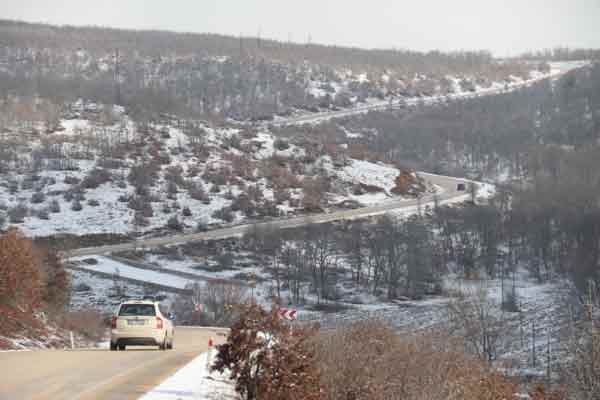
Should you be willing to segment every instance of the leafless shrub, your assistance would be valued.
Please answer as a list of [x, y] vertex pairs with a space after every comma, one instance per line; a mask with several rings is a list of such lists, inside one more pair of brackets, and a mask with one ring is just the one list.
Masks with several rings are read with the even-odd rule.
[[188, 192], [191, 198], [195, 200], [201, 201], [205, 204], [209, 204], [210, 203], [210, 199], [202, 184], [200, 183], [190, 183], [188, 186]]
[[511, 324], [505, 319], [510, 317], [499, 313], [499, 308], [497, 304], [487, 297], [487, 293], [484, 288], [477, 291], [466, 296], [463, 296], [448, 304], [448, 313], [451, 331], [459, 334], [464, 340], [466, 349], [484, 361], [491, 362], [496, 359], [498, 348], [507, 334], [506, 330], [510, 328]]
[[65, 329], [79, 333], [89, 340], [96, 341], [103, 339], [107, 332], [107, 327], [104, 323], [105, 320], [101, 314], [94, 310], [83, 310], [79, 311], [74, 311], [67, 313], [61, 318], [60, 325]]
[[137, 210], [134, 214], [133, 224], [137, 227], [146, 227], [150, 225], [150, 222], [148, 218], [144, 216], [143, 212]]
[[102, 159], [98, 161], [98, 166], [105, 169], [120, 169], [125, 167], [125, 162], [121, 160], [112, 158], [108, 159]]
[[[236, 317], [236, 312], [231, 306], [242, 304], [247, 300], [247, 289], [243, 286], [238, 285], [225, 282], [210, 282], [203, 285], [199, 284], [194, 284], [189, 287], [192, 291], [192, 295], [181, 295], [176, 298], [173, 308], [179, 324], [194, 325], [228, 326], [233, 322]], [[198, 309], [195, 305], [201, 305]]]
[[234, 218], [233, 212], [232, 212], [231, 208], [227, 207], [222, 208], [222, 209], [215, 211], [212, 215], [213, 218], [220, 219], [228, 223], [233, 222]]
[[97, 188], [103, 184], [110, 182], [112, 178], [110, 171], [104, 169], [100, 169], [96, 168], [96, 169], [91, 170], [81, 183], [81, 186], [86, 189], [93, 189]]
[[165, 169], [164, 178], [167, 182], [176, 184], [176, 185], [181, 187], [185, 186], [185, 180], [183, 177], [183, 170], [181, 166], [172, 166]]

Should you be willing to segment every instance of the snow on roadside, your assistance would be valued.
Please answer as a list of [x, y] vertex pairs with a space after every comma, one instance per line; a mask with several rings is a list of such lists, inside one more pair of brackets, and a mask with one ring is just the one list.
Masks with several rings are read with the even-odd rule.
[[[122, 277], [133, 279], [159, 285], [171, 287], [178, 289], [184, 289], [189, 284], [196, 282], [196, 281], [184, 278], [167, 273], [162, 273], [154, 271], [137, 268], [100, 256], [89, 257], [88, 256], [70, 258], [70, 261], [80, 261], [77, 267], [83, 268], [89, 271], [93, 271], [111, 274], [117, 274]], [[82, 261], [93, 257], [97, 262], [97, 264], [88, 264]]]
[[351, 160], [351, 163], [337, 173], [342, 180], [356, 184], [359, 183], [378, 187], [388, 193], [395, 187], [395, 180], [401, 172], [396, 168], [391, 166], [379, 164], [361, 160]]
[[213, 362], [216, 351], [211, 351], [200, 355], [165, 381], [140, 398], [140, 400], [177, 400], [181, 399], [208, 400], [215, 400], [240, 399], [234, 389], [234, 382], [227, 377], [228, 373], [222, 374], [215, 372], [211, 372], [209, 367]]

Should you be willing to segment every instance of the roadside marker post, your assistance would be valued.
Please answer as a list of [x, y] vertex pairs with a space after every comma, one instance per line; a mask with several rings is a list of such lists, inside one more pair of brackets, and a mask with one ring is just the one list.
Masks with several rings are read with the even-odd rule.
[[211, 360], [212, 356], [212, 352], [214, 345], [212, 337], [209, 337], [208, 344], [207, 361], [207, 365], [206, 366], [208, 371], [210, 368]]

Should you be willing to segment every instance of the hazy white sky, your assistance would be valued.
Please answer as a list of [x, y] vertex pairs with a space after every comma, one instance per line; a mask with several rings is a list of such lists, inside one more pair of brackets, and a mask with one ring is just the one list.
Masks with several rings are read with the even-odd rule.
[[0, 18], [59, 24], [96, 25], [140, 29], [158, 29], [254, 36], [260, 31], [262, 37], [305, 42], [310, 35], [313, 42], [365, 47], [392, 47], [425, 50], [488, 49], [501, 56], [527, 50], [566, 45], [574, 47], [600, 47], [600, 0], [326, 0], [0, 0]]

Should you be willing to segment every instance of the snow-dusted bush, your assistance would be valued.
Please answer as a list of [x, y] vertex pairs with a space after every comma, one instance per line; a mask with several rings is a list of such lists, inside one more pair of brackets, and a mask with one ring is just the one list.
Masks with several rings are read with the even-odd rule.
[[63, 197], [65, 201], [70, 202], [74, 199], [74, 193], [72, 191], [68, 190], [69, 191], [64, 192]]
[[229, 223], [233, 222], [234, 218], [233, 212], [232, 212], [231, 208], [227, 207], [218, 210], [213, 213], [211, 217], [222, 220], [225, 222]]
[[64, 178], [64, 183], [66, 184], [73, 185], [77, 185], [82, 181], [78, 178], [73, 176], [69, 176], [69, 175]]
[[134, 217], [133, 224], [137, 227], [146, 227], [150, 225], [149, 219], [145, 217], [142, 211], [136, 211], [134, 215]]
[[78, 199], [74, 199], [71, 206], [71, 210], [77, 212], [81, 211], [83, 208], [83, 206], [80, 200]]
[[34, 192], [31, 198], [31, 203], [34, 204], [40, 204], [44, 202], [46, 198], [44, 193], [42, 192]]
[[290, 145], [286, 140], [279, 138], [275, 140], [273, 144], [275, 148], [276, 149], [280, 151], [284, 151], [290, 148]]
[[8, 187], [9, 193], [14, 195], [14, 194], [18, 193], [19, 189], [19, 182], [14, 180], [9, 182]]
[[55, 199], [51, 201], [49, 207], [49, 211], [52, 213], [60, 213], [61, 210], [60, 203]]
[[167, 228], [173, 230], [177, 231], [181, 231], [183, 230], [183, 226], [182, 224], [176, 216], [172, 216], [167, 222]]
[[175, 184], [178, 186], [185, 186], [185, 181], [183, 177], [183, 170], [181, 166], [170, 166], [172, 167], [167, 167], [164, 173], [164, 178], [166, 182]]
[[193, 183], [188, 186], [188, 193], [191, 198], [198, 201], [202, 201], [205, 205], [210, 203], [210, 199], [202, 184], [200, 183]]
[[27, 177], [23, 179], [21, 183], [21, 190], [29, 190], [33, 189], [34, 181], [30, 178], [32, 177]]
[[24, 222], [25, 218], [28, 214], [29, 210], [27, 206], [23, 204], [20, 204], [16, 206], [9, 209], [7, 214], [8, 214], [9, 219], [10, 223], [12, 223], [19, 224]]
[[[320, 373], [312, 343], [309, 339], [313, 336], [314, 332], [311, 328], [293, 327], [281, 319], [278, 307], [274, 305], [268, 313], [258, 304], [238, 305], [239, 320], [231, 327], [226, 343], [220, 346], [213, 369], [222, 372], [229, 369], [231, 378], [236, 381], [236, 390], [244, 400], [265, 399], [315, 400], [323, 398], [319, 377]], [[343, 399], [354, 398], [348, 395]]]
[[112, 178], [110, 171], [104, 169], [100, 169], [96, 168], [96, 169], [91, 170], [88, 174], [83, 180], [81, 184], [83, 188], [89, 189], [93, 189], [97, 188], [103, 184], [110, 182]]
[[39, 219], [44, 220], [48, 220], [50, 219], [48, 210], [46, 209], [42, 209], [38, 211], [37, 212], [36, 214]]
[[177, 184], [173, 181], [168, 181], [166, 186], [166, 190], [168, 194], [169, 195], [173, 195], [178, 193], [178, 188]]

